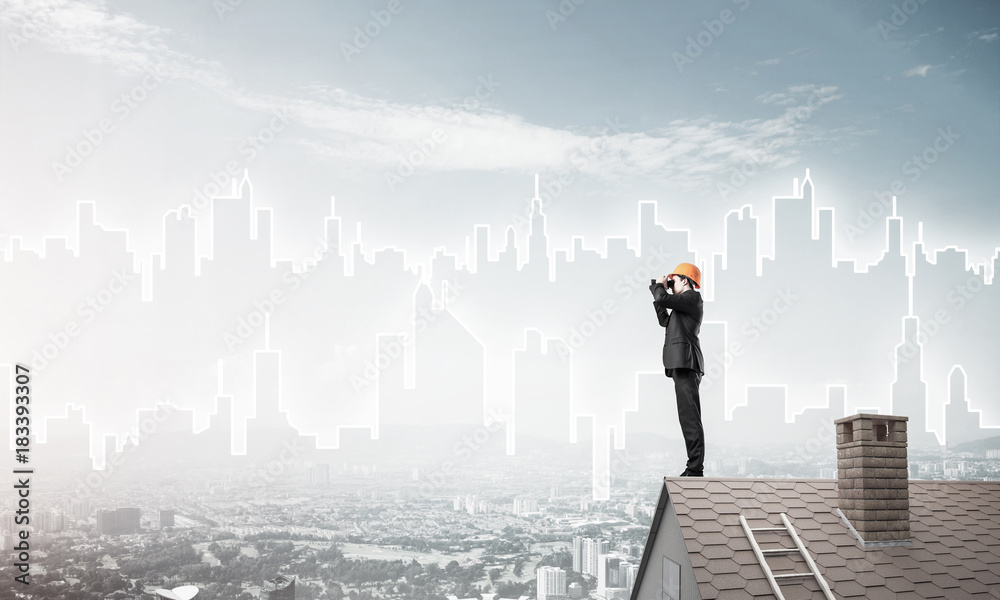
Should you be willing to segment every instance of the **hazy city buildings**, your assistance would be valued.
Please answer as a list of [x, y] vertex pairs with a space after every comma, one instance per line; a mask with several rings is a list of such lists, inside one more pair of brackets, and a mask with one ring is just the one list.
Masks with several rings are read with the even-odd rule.
[[295, 600], [295, 579], [287, 577], [283, 575], [279, 575], [271, 579], [265, 581], [262, 585], [260, 595], [260, 600]]
[[537, 600], [565, 600], [567, 597], [567, 587], [566, 572], [562, 569], [550, 566], [544, 566], [538, 568], [536, 572], [536, 578]]
[[329, 465], [325, 463], [318, 464], [312, 465], [307, 468], [306, 484], [310, 485], [323, 487], [324, 486], [328, 486], [330, 481], [330, 474]]
[[515, 514], [519, 516], [531, 513], [537, 513], [539, 508], [538, 500], [534, 498], [526, 496], [515, 497], [513, 504], [513, 510]]
[[167, 527], [173, 527], [175, 524], [175, 511], [171, 509], [161, 509], [159, 512], [159, 525], [161, 529]]
[[107, 535], [132, 534], [140, 532], [140, 524], [141, 510], [137, 507], [127, 507], [110, 510], [98, 510], [96, 514], [96, 523], [98, 532]]

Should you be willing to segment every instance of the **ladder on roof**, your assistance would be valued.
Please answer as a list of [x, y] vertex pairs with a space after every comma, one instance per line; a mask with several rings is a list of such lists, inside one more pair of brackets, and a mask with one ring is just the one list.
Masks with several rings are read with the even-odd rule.
[[[836, 600], [809, 553], [785, 513], [779, 513], [785, 527], [773, 527], [751, 528], [742, 514], [739, 518], [742, 526], [777, 600], [785, 600], [779, 588], [779, 581], [812, 577], [817, 581], [827, 600]], [[767, 555], [793, 554], [797, 552], [803, 557], [809, 568], [809, 572], [799, 573], [774, 574], [766, 560]], [[794, 548], [761, 549], [753, 533], [762, 531], [784, 532], [790, 535], [795, 544]]]

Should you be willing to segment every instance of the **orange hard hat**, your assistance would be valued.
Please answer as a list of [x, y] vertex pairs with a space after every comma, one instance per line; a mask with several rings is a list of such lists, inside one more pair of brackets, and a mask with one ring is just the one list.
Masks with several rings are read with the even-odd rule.
[[687, 277], [693, 281], [695, 288], [700, 288], [700, 283], [701, 273], [697, 266], [689, 263], [680, 263], [673, 271], [670, 275], [681, 275]]

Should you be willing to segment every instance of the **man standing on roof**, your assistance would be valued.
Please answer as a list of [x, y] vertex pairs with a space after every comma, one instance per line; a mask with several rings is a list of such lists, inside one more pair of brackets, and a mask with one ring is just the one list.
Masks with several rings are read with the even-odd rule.
[[700, 270], [693, 264], [681, 263], [670, 274], [652, 282], [650, 288], [654, 298], [653, 303], [660, 326], [665, 327], [665, 339], [662, 356], [666, 376], [673, 378], [680, 426], [685, 439], [688, 461], [682, 476], [703, 476], [705, 447], [700, 404], [699, 385], [704, 372], [704, 361], [698, 338], [703, 317], [703, 301], [699, 292], [701, 275]]

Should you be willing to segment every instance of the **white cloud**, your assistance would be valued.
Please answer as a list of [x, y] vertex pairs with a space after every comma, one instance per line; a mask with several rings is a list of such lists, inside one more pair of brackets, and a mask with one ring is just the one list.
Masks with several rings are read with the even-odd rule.
[[759, 95], [755, 99], [760, 102], [766, 104], [788, 105], [799, 101], [806, 100], [811, 96], [820, 97], [824, 98], [824, 102], [828, 102], [832, 99], [838, 99], [842, 96], [833, 94], [837, 90], [837, 86], [821, 86], [813, 84], [802, 84], [788, 87], [785, 91], [779, 92], [771, 92]]
[[975, 40], [977, 39], [988, 43], [994, 41], [998, 38], [998, 31], [1000, 28], [996, 27], [992, 27], [987, 29], [977, 30], [966, 34], [967, 40]]
[[130, 75], [143, 73], [150, 67], [158, 64], [168, 79], [185, 80], [215, 88], [221, 88], [233, 84], [217, 62], [203, 60], [170, 48], [166, 38], [178, 36], [169, 30], [141, 22], [126, 14], [112, 14], [105, 0], [1, 0], [0, 5], [0, 22], [9, 32], [5, 40], [14, 52], [19, 52], [25, 44], [41, 43], [58, 52], [81, 56], [106, 66], [120, 74]]
[[759, 102], [766, 104], [774, 104], [783, 105], [792, 103], [795, 99], [791, 95], [784, 92], [771, 92], [769, 93], [763, 94], [756, 97]]
[[931, 67], [931, 65], [919, 65], [908, 70], [904, 72], [904, 77], [910, 77], [917, 76], [926, 77], [928, 71]]
[[760, 61], [755, 62], [757, 65], [768, 66], [776, 65], [782, 62], [780, 58], [773, 58]]
[[[801, 85], [757, 97], [759, 102], [786, 107], [773, 118], [731, 122], [706, 119], [676, 120], [657, 130], [640, 132], [577, 133], [529, 123], [517, 115], [490, 108], [488, 100], [478, 107], [455, 105], [414, 105], [361, 96], [322, 82], [280, 95], [259, 94], [236, 84], [222, 65], [171, 48], [183, 42], [181, 34], [144, 23], [124, 14], [113, 14], [104, 0], [65, 1], [53, 0], [42, 3], [47, 14], [45, 34], [37, 39], [56, 51], [83, 56], [123, 74], [140, 73], [151, 65], [160, 65], [168, 80], [206, 87], [239, 107], [266, 113], [286, 111], [296, 126], [285, 143], [295, 144], [338, 169], [352, 174], [390, 172], [422, 144], [430, 150], [419, 168], [433, 170], [483, 170], [524, 172], [573, 169], [590, 176], [611, 180], [639, 175], [674, 182], [686, 189], [697, 189], [745, 161], [752, 152], [760, 168], [785, 166], [797, 160], [799, 147], [824, 138], [807, 122], [815, 109], [840, 98], [836, 86]], [[15, 30], [35, 14], [39, 6], [13, 0], [2, 0], [4, 25]], [[470, 81], [470, 92], [480, 82]], [[502, 81], [495, 94], [503, 94]]]

